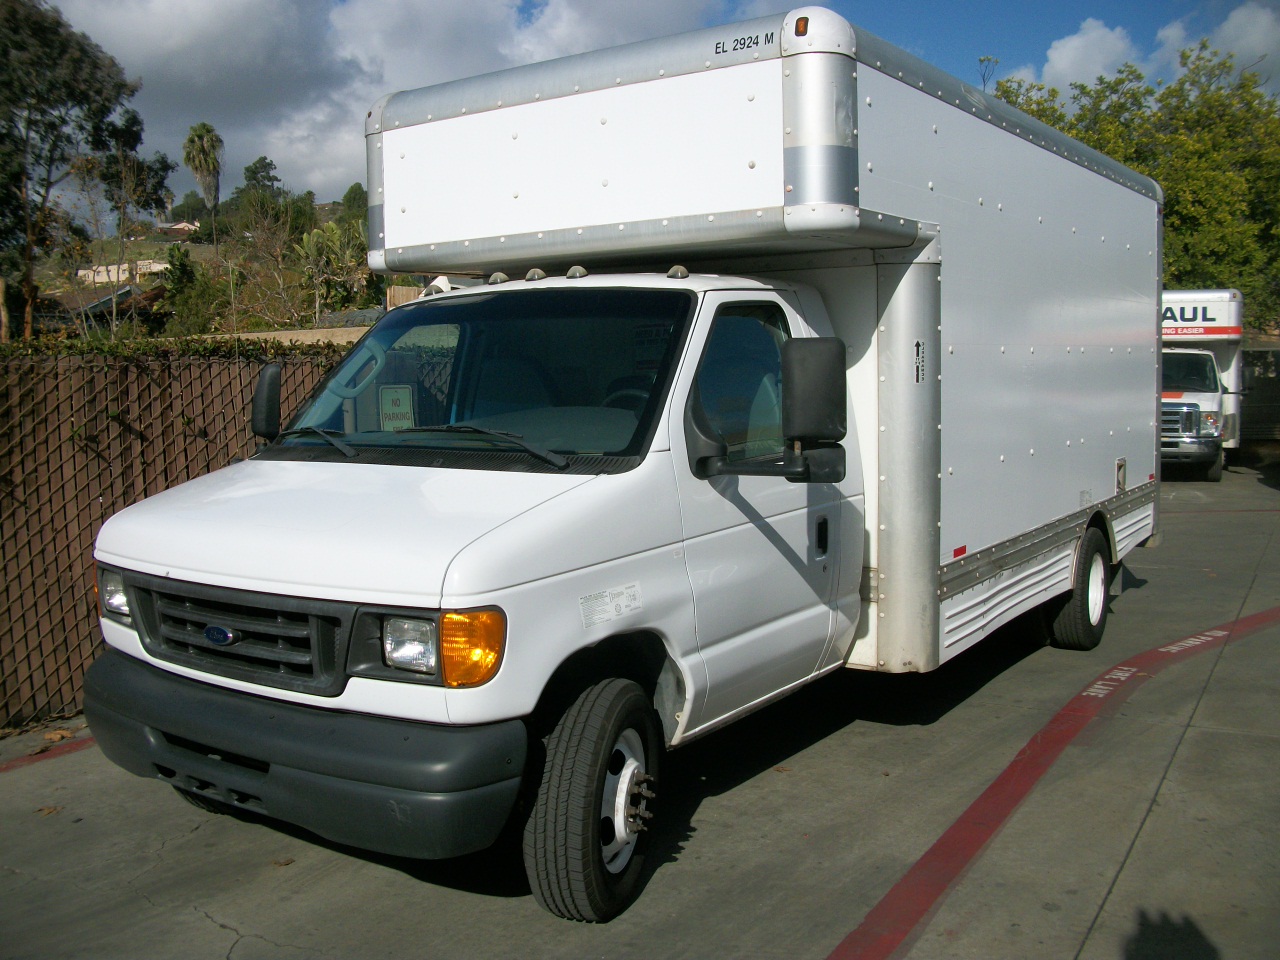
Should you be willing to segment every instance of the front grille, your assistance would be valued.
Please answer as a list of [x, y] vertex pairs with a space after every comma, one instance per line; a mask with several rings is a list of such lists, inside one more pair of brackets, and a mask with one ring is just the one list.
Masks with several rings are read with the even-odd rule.
[[1199, 426], [1199, 406], [1194, 404], [1180, 404], [1176, 405], [1164, 404], [1161, 411], [1161, 435], [1165, 437], [1186, 436], [1196, 436]]
[[131, 603], [144, 647], [155, 657], [210, 674], [322, 696], [338, 696], [345, 685], [345, 661], [355, 610], [353, 605], [231, 590], [132, 574], [127, 575]]

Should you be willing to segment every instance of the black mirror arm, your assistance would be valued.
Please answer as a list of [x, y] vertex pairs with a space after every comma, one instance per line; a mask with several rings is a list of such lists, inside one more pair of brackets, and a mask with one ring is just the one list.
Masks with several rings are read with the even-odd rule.
[[701, 475], [706, 477], [727, 475], [746, 476], [776, 476], [799, 482], [809, 479], [809, 465], [807, 457], [795, 445], [785, 448], [781, 461], [763, 461], [759, 460], [739, 461], [732, 461], [721, 455], [703, 458], [699, 463]]

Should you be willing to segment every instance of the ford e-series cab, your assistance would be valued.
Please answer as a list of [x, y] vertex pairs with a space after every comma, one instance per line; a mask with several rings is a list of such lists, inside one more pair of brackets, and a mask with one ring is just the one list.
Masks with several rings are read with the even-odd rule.
[[533, 896], [557, 916], [607, 921], [635, 895], [664, 806], [663, 755], [837, 669], [924, 673], [950, 661], [1020, 615], [1038, 610], [1054, 644], [1088, 651], [1102, 640], [1115, 565], [1157, 530], [1160, 190], [1155, 184], [816, 6], [789, 13], [391, 95], [368, 113], [370, 262], [377, 270], [475, 279], [390, 311], [284, 423], [277, 367], [265, 368], [254, 401], [255, 455], [121, 511], [104, 525], [96, 544], [105, 652], [87, 674], [86, 714], [107, 757], [205, 807], [263, 813], [352, 846], [427, 859], [457, 856], [518, 830]]
[[1194, 465], [1211, 482], [1221, 481], [1226, 453], [1239, 447], [1241, 435], [1240, 412], [1243, 393], [1243, 300], [1238, 290], [1163, 291], [1162, 298], [1161, 462]]

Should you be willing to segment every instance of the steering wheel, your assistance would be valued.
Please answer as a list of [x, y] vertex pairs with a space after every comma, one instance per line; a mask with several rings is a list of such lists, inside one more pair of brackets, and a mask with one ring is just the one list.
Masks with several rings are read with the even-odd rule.
[[[328, 389], [336, 395], [344, 399], [352, 399], [364, 391], [371, 383], [386, 361], [386, 349], [379, 342], [372, 340], [366, 340], [360, 347], [356, 356], [360, 353], [368, 353], [372, 361], [372, 367], [362, 379], [352, 386], [341, 386], [335, 382], [330, 384]], [[352, 361], [354, 366], [354, 355]]]
[[649, 394], [648, 390], [635, 387], [625, 387], [613, 391], [604, 398], [602, 405], [606, 407], [612, 407], [634, 411], [640, 410], [648, 400]]

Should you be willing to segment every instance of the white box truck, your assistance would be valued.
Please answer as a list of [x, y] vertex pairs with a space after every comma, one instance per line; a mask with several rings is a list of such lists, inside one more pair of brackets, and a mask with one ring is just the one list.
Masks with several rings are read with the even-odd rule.
[[1196, 465], [1210, 482], [1221, 481], [1226, 451], [1239, 448], [1241, 435], [1240, 415], [1243, 392], [1243, 298], [1239, 290], [1164, 290], [1162, 296], [1162, 357], [1161, 462]]
[[121, 511], [103, 526], [96, 547], [106, 652], [88, 673], [86, 711], [104, 754], [130, 771], [167, 782], [198, 804], [261, 812], [353, 846], [423, 858], [446, 858], [490, 845], [507, 823], [522, 831], [528, 879], [538, 901], [561, 917], [604, 921], [626, 906], [645, 863], [651, 816], [661, 817], [662, 755], [837, 669], [931, 672], [1025, 611], [1047, 610], [1055, 644], [1088, 649], [1101, 639], [1115, 564], [1156, 530], [1161, 197], [1158, 186], [817, 7], [392, 95], [368, 113], [370, 263], [381, 270], [487, 278], [389, 311], [280, 431], [277, 368], [265, 369], [253, 405], [258, 454]]

